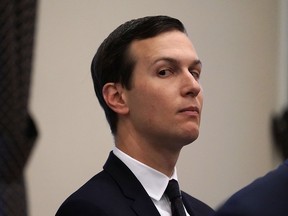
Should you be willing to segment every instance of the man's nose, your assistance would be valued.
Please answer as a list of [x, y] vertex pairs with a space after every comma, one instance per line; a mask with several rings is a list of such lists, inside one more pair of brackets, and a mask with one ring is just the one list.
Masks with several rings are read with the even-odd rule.
[[185, 71], [185, 73], [183, 73], [182, 84], [183, 84], [182, 91], [182, 95], [185, 96], [190, 95], [194, 97], [196, 97], [199, 93], [201, 90], [201, 86], [199, 80], [199, 78], [194, 77], [192, 73], [189, 71]]

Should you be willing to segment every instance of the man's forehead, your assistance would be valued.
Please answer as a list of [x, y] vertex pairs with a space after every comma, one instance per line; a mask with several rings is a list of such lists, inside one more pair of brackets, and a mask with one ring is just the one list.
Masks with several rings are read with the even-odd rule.
[[198, 58], [196, 51], [191, 41], [186, 34], [179, 31], [169, 32], [160, 34], [154, 37], [141, 40], [136, 40], [131, 43], [130, 49], [130, 53], [133, 57], [137, 59], [141, 58], [142, 59], [146, 59], [155, 62], [162, 60], [171, 61], [178, 61], [184, 57], [191, 61], [198, 60], [198, 64], [201, 63]]

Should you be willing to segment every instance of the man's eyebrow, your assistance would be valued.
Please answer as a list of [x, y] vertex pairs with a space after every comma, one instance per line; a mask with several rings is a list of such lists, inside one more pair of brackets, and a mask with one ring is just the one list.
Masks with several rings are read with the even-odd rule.
[[198, 67], [202, 68], [202, 63], [200, 59], [197, 59], [193, 60], [190, 66], [191, 67]]
[[195, 61], [194, 59], [192, 66], [198, 66], [202, 67], [202, 63], [200, 59], [196, 59]]
[[[173, 58], [167, 57], [161, 57], [163, 58], [159, 58], [152, 62], [151, 66], [155, 65], [157, 62], [164, 61], [174, 64], [179, 64], [179, 60]], [[193, 60], [190, 66], [190, 67], [194, 67], [198, 66], [202, 67], [202, 63], [200, 59], [196, 59], [194, 60]]]

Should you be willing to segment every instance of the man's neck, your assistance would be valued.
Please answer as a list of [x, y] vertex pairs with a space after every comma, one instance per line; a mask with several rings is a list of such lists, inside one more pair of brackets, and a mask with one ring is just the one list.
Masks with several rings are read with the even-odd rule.
[[131, 134], [126, 135], [122, 137], [116, 135], [115, 139], [115, 143], [116, 147], [131, 157], [155, 169], [169, 177], [173, 174], [174, 168], [178, 159], [180, 152], [180, 148], [179, 151], [172, 150], [165, 148], [165, 144], [153, 143], [146, 142], [141, 139], [137, 139]]

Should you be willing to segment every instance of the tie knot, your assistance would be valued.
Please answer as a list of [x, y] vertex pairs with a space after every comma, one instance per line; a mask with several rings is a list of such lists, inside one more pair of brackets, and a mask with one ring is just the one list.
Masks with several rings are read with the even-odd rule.
[[176, 180], [172, 179], [173, 180], [170, 180], [167, 187], [165, 191], [165, 193], [168, 197], [170, 201], [171, 201], [177, 198], [180, 198], [181, 196], [178, 182]]

